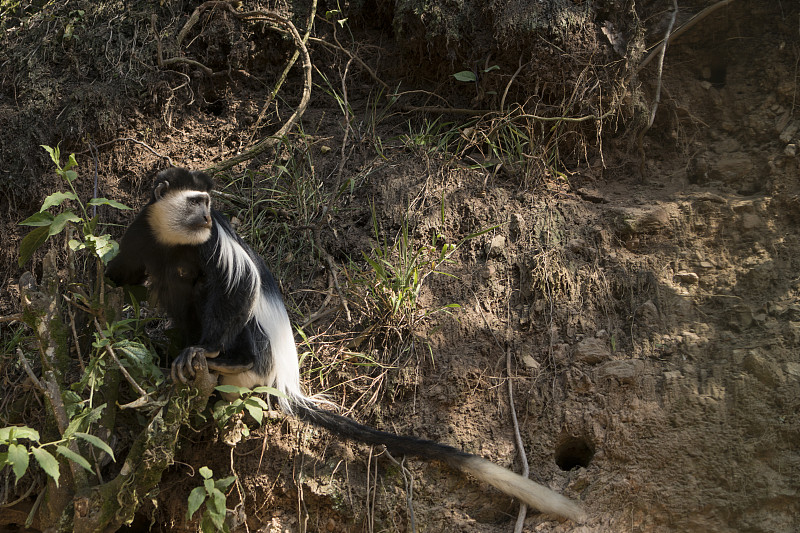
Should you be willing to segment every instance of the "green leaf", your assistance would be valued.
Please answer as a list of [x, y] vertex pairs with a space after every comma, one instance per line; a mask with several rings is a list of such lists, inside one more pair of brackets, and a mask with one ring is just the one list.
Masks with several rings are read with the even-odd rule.
[[48, 226], [54, 221], [54, 217], [51, 213], [47, 212], [39, 212], [29, 217], [23, 221], [18, 223], [19, 225], [28, 226], [34, 226], [38, 227], [43, 226]]
[[77, 196], [71, 192], [63, 192], [59, 191], [48, 196], [45, 200], [39, 212], [43, 212], [51, 207], [61, 205], [64, 201], [69, 200], [76, 200]]
[[71, 183], [72, 182], [78, 177], [77, 172], [76, 172], [72, 170], [68, 170], [63, 173], [64, 177], [67, 181]]
[[39, 145], [47, 151], [50, 156], [52, 161], [56, 164], [56, 166], [60, 168], [60, 149], [58, 145], [54, 148], [50, 147], [46, 145]]
[[[220, 533], [220, 529], [215, 525], [212, 512], [207, 510], [203, 514], [200, 529], [202, 533]], [[225, 533], [224, 528], [221, 533]]]
[[115, 240], [110, 240], [108, 246], [103, 248], [101, 251], [102, 252], [99, 256], [106, 265], [119, 253], [119, 245]]
[[122, 210], [130, 210], [131, 208], [117, 201], [109, 199], [103, 198], [94, 198], [89, 201], [87, 205], [94, 206], [106, 205]]
[[263, 409], [259, 405], [250, 402], [250, 398], [244, 402], [244, 406], [252, 417], [256, 420], [259, 425], [261, 425], [263, 419], [264, 413]]
[[79, 217], [70, 211], [66, 211], [56, 216], [49, 228], [48, 236], [52, 236], [56, 235], [62, 231], [65, 226], [68, 222], [82, 222], [82, 218]]
[[43, 448], [31, 448], [31, 451], [38, 463], [45, 473], [53, 479], [57, 487], [60, 475], [59, 465], [57, 459], [51, 454]]
[[223, 393], [235, 393], [241, 395], [246, 394], [251, 392], [251, 390], [247, 388], [233, 385], [220, 385], [215, 387], [215, 391], [216, 390]]
[[217, 511], [210, 513], [216, 527], [221, 530], [224, 525], [224, 520], [226, 513], [226, 498], [224, 493], [215, 488], [211, 492], [211, 501], [213, 506]]
[[104, 234], [95, 238], [95, 252], [100, 259], [106, 264], [118, 254], [119, 250], [119, 244], [114, 240], [108, 234]]
[[110, 339], [101, 337], [99, 333], [94, 334], [95, 339], [92, 344], [93, 347], [98, 349], [103, 348], [107, 346], [111, 343]]
[[91, 424], [95, 422], [100, 419], [107, 404], [103, 403], [96, 407], [91, 410], [86, 416], [86, 423]]
[[254, 388], [252, 392], [260, 394], [266, 393], [277, 397], [284, 398], [289, 398], [286, 394], [279, 390], [275, 388], [267, 386], [259, 386]]
[[494, 70], [499, 70], [501, 66], [497, 65], [492, 65], [491, 67], [484, 69], [483, 70], [484, 73], [486, 73], [490, 72]]
[[20, 244], [19, 257], [18, 265], [21, 267], [29, 260], [37, 249], [47, 240], [49, 233], [49, 227], [38, 227], [27, 234], [22, 240]]
[[82, 456], [66, 447], [60, 444], [57, 448], [57, 452], [64, 457], [74, 462], [83, 468], [91, 473], [93, 473], [92, 467], [88, 461]]
[[29, 462], [29, 457], [27, 448], [25, 446], [18, 444], [8, 444], [8, 456], [6, 461], [11, 465], [16, 478], [17, 483], [27, 470]]
[[204, 479], [208, 479], [212, 477], [213, 477], [213, 471], [209, 468], [205, 466], [204, 466], [199, 469], [200, 476], [201, 475]]
[[62, 437], [66, 440], [71, 439], [75, 434], [77, 432], [86, 427], [90, 424], [98, 420], [102, 416], [102, 412], [106, 406], [105, 403], [87, 412], [85, 411], [80, 414], [75, 416], [70, 422], [67, 428], [63, 432]]
[[210, 495], [212, 490], [214, 490], [214, 480], [210, 478], [206, 478], [208, 479], [204, 479], [203, 483], [206, 493]]
[[6, 427], [0, 428], [0, 443], [9, 442], [9, 441], [24, 438], [38, 442], [40, 438], [38, 431], [35, 430], [26, 426], [10, 426]]
[[110, 235], [106, 234], [97, 236], [88, 233], [85, 237], [86, 242], [89, 247], [93, 249], [96, 255], [107, 263], [112, 257], [118, 253], [119, 247], [118, 243], [112, 239]]
[[236, 476], [231, 476], [215, 481], [215, 487], [220, 490], [223, 490], [230, 486], [236, 479]]
[[153, 358], [151, 354], [144, 345], [144, 344], [126, 339], [113, 343], [114, 350], [126, 357], [133, 365], [138, 366], [147, 365], [151, 363]]
[[257, 396], [251, 396], [244, 402], [246, 403], [250, 402], [255, 404], [259, 406], [262, 410], [269, 410], [269, 407], [267, 403], [261, 398]]
[[193, 515], [202, 505], [206, 498], [206, 492], [203, 486], [193, 488], [190, 494], [188, 500], [187, 519], [191, 519]]
[[453, 77], [459, 81], [466, 82], [474, 82], [478, 79], [472, 71], [466, 70], [453, 74]]
[[82, 413], [71, 419], [67, 427], [63, 432], [62, 437], [66, 440], [71, 439], [75, 432], [79, 430], [83, 424], [86, 414]]
[[77, 162], [74, 153], [71, 153], [68, 159], [68, 161], [65, 165], [63, 169], [65, 171], [77, 166]]
[[84, 401], [76, 392], [67, 389], [62, 391], [62, 398], [68, 417], [72, 418], [76, 413], [80, 412], [81, 405]]
[[106, 452], [111, 458], [115, 461], [114, 455], [112, 450], [109, 445], [99, 438], [93, 435], [85, 433], [80, 432], [76, 432], [74, 435], [79, 438]]

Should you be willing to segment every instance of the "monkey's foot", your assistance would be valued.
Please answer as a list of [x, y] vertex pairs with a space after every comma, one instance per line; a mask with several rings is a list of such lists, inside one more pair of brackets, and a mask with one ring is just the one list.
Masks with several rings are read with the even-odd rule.
[[171, 377], [174, 382], [178, 382], [186, 384], [195, 379], [198, 373], [204, 374], [208, 374], [208, 367], [206, 359], [216, 357], [220, 352], [208, 352], [201, 347], [196, 346], [192, 346], [184, 349], [176, 358], [172, 363], [171, 372]]

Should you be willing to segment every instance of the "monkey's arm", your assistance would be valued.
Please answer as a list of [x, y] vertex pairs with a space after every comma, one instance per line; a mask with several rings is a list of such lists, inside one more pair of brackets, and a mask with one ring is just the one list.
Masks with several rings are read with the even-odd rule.
[[[213, 238], [204, 245], [201, 255], [205, 263], [204, 274], [204, 301], [200, 316], [202, 324], [199, 341], [194, 345], [183, 350], [173, 363], [173, 377], [186, 382], [185, 375], [193, 376], [192, 361], [198, 350], [203, 350], [205, 357], [215, 359], [209, 362], [209, 367], [216, 371], [231, 374], [243, 372], [251, 369], [259, 352], [247, 325], [261, 295], [260, 280], [257, 270], [250, 268], [242, 268], [238, 275], [232, 274], [230, 264], [226, 269], [219, 261], [219, 247], [215, 242], [219, 237], [215, 226]], [[245, 248], [241, 247], [236, 253], [247, 254]], [[238, 262], [240, 266], [254, 263]]]
[[140, 214], [126, 231], [120, 243], [119, 253], [109, 263], [106, 270], [106, 274], [116, 285], [139, 285], [145, 282], [146, 276], [146, 270], [142, 250], [147, 250], [153, 246], [153, 240], [150, 234], [150, 230], [145, 220]]
[[185, 348], [172, 363], [172, 375], [173, 381], [187, 382], [195, 376], [194, 362], [199, 353], [203, 353], [211, 370], [225, 374], [236, 374], [252, 369], [257, 352], [250, 332], [246, 327], [249, 318], [249, 309], [253, 306], [248, 304], [248, 294], [239, 294], [240, 299], [219, 289], [222, 285], [213, 283], [209, 280], [209, 294], [202, 315], [202, 333], [200, 339], [195, 345]]

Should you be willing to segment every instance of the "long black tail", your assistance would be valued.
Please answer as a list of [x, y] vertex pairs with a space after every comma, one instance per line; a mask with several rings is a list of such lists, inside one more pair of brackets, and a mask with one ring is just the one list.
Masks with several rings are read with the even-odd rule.
[[464, 452], [453, 447], [414, 437], [397, 435], [372, 428], [358, 423], [351, 419], [319, 408], [311, 404], [296, 403], [293, 407], [294, 412], [301, 419], [324, 428], [344, 438], [373, 445], [384, 445], [392, 454], [414, 456], [429, 460], [437, 460], [445, 463], [457, 470], [468, 473], [506, 493], [543, 512], [555, 514], [580, 522], [585, 518], [584, 512], [577, 503], [547, 488], [497, 465], [481, 457]]

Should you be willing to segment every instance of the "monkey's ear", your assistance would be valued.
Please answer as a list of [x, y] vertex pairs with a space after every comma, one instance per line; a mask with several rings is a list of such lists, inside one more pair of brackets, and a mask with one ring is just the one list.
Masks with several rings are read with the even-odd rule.
[[156, 200], [161, 200], [164, 194], [169, 188], [169, 183], [166, 179], [158, 183], [155, 188], [154, 193]]

